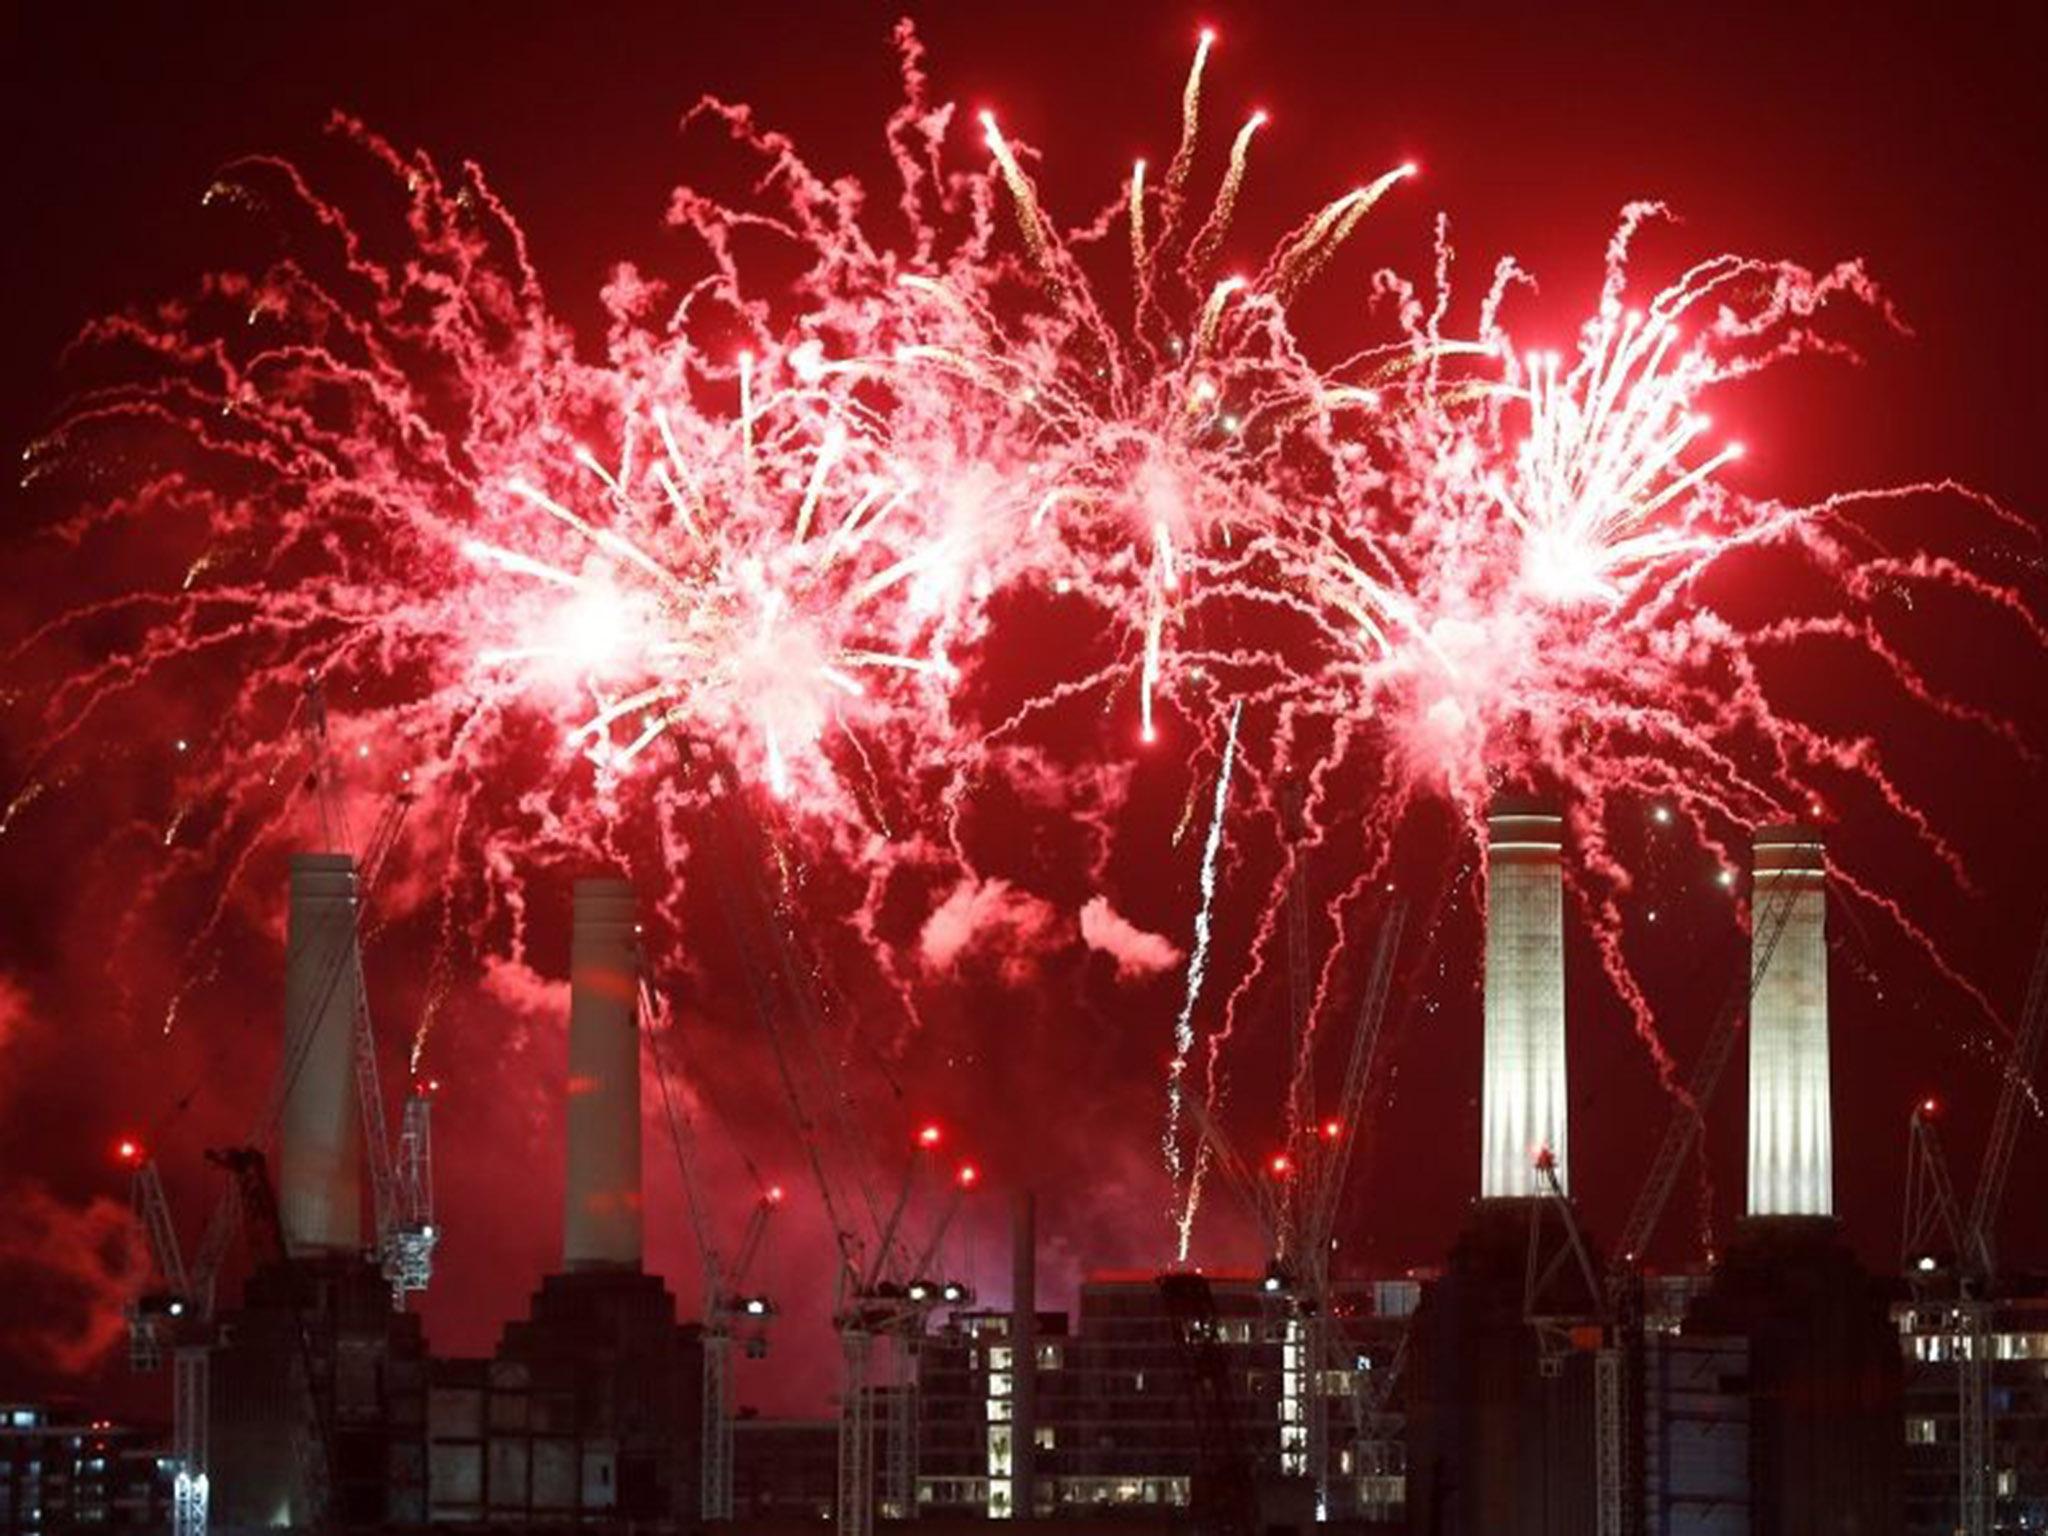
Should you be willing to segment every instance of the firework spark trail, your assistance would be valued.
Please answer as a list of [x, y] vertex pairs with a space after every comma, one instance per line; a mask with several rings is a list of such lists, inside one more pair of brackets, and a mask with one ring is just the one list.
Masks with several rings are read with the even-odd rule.
[[1193, 925], [1193, 938], [1186, 973], [1184, 999], [1173, 1028], [1173, 1049], [1167, 1073], [1167, 1114], [1162, 1146], [1177, 1195], [1184, 1193], [1176, 1220], [1178, 1235], [1177, 1259], [1185, 1262], [1199, 1203], [1205, 1157], [1198, 1146], [1190, 1168], [1181, 1148], [1184, 1082], [1196, 1039], [1194, 1019], [1207, 975], [1212, 928], [1212, 913], [1217, 887], [1217, 867], [1242, 714], [1241, 703], [1231, 710], [1212, 801], [1210, 825], [1203, 849], [1199, 880], [1200, 898]]
[[[709, 742], [774, 795], [788, 858], [852, 873], [841, 922], [912, 1021], [917, 962], [882, 939], [892, 890], [981, 877], [966, 809], [978, 784], [1028, 781], [1035, 809], [1084, 821], [1090, 882], [1105, 885], [1142, 744], [1164, 740], [1188, 764], [1221, 756], [1163, 1142], [1185, 1254], [1202, 1185], [1180, 1124], [1197, 1006], [1230, 976], [1204, 1062], [1212, 1106], [1264, 979], [1282, 888], [1246, 893], [1248, 946], [1225, 967], [1212, 926], [1229, 777], [1308, 779], [1315, 848], [1362, 848], [1360, 867], [1333, 870], [1315, 1008], [1324, 1008], [1353, 910], [1416, 822], [1446, 804], [1470, 843], [1494, 789], [1535, 783], [1565, 798], [1604, 977], [1668, 1077], [1620, 924], [1623, 829], [1654, 802], [1721, 863], [1751, 825], [1809, 805], [1874, 806], [1966, 885], [1961, 858], [1865, 736], [1827, 730], [1778, 702], [1765, 668], [1822, 647], [1853, 647], [1919, 717], [2029, 753], [2026, 733], [1988, 704], [1945, 694], [1898, 614], [1922, 588], [2048, 645], [2037, 603], [1942, 552], [1901, 550], [1866, 526], [1877, 511], [1941, 497], [2011, 537], [2033, 530], [1993, 500], [1948, 481], [1842, 492], [1802, 507], [1750, 495], [1704, 405], [1717, 387], [1789, 358], [1842, 353], [1827, 312], [1851, 304], [1904, 329], [1864, 270], [1709, 256], [1632, 305], [1629, 263], [1657, 204], [1624, 207], [1574, 346], [1517, 345], [1509, 299], [1531, 279], [1503, 257], [1462, 332], [1444, 221], [1421, 282], [1379, 271], [1366, 288], [1390, 321], [1328, 365], [1292, 331], [1288, 307], [1416, 167], [1401, 164], [1311, 208], [1262, 257], [1218, 276], [1262, 113], [1241, 120], [1205, 215], [1192, 203], [1212, 34], [1201, 34], [1163, 171], [1140, 160], [1091, 222], [1065, 227], [1034, 150], [932, 98], [921, 43], [896, 30], [903, 99], [882, 130], [897, 182], [885, 239], [855, 181], [822, 176], [747, 107], [706, 99], [685, 120], [742, 162], [753, 190], [738, 204], [679, 185], [665, 216], [695, 254], [674, 276], [618, 267], [602, 293], [608, 329], [585, 354], [548, 305], [518, 226], [473, 165], [451, 176], [341, 117], [331, 129], [389, 178], [404, 233], [373, 237], [292, 164], [257, 156], [224, 169], [206, 202], [282, 234], [285, 259], [86, 327], [71, 354], [99, 371], [23, 468], [39, 488], [86, 468], [46, 544], [98, 572], [162, 564], [161, 588], [92, 592], [9, 639], [23, 746], [0, 832], [66, 805], [102, 746], [169, 786], [136, 820], [162, 858], [132, 921], [156, 921], [202, 873], [232, 877], [185, 950], [193, 989], [235, 876], [280, 839], [278, 797], [261, 783], [305, 672], [327, 676], [366, 796], [407, 766], [424, 801], [405, 853], [437, 900], [436, 951], [525, 952], [526, 869], [600, 852], [642, 875], [673, 868], [687, 796], [650, 749], [669, 732]], [[1801, 560], [1798, 606], [1740, 621], [1715, 605], [1716, 585], [1771, 551]], [[1046, 676], [1009, 620], [1009, 598], [1102, 638]], [[205, 740], [168, 761], [131, 746], [154, 719], [187, 719], [186, 690], [214, 712]], [[1981, 1001], [1905, 911], [1877, 902], [1934, 970]], [[1106, 766], [1060, 736], [1075, 719], [1132, 745]], [[1232, 848], [1260, 869], [1262, 823]], [[100, 450], [130, 478], [106, 492]]]

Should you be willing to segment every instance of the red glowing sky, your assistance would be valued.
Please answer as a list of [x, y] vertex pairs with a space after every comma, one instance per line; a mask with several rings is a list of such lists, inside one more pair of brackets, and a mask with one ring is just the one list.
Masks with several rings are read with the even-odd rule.
[[[1055, 212], [1077, 219], [1107, 197], [1133, 155], [1164, 149], [1195, 24], [1219, 27], [1209, 86], [1218, 101], [1272, 112], [1243, 219], [1268, 234], [1361, 173], [1413, 155], [1425, 174], [1403, 208], [1372, 226], [1368, 251], [1303, 305], [1302, 332], [1340, 336], [1357, 321], [1366, 264], [1427, 265], [1431, 212], [1442, 208], [1475, 268], [1510, 250], [1541, 277], [1563, 341], [1598, 280], [1598, 255], [1624, 202], [1655, 195], [1679, 211], [1686, 248], [1867, 260], [1916, 334], [1877, 341], [1861, 368], [1813, 363], [1735, 398], [1754, 472], [1789, 499], [1837, 486], [1956, 475], [2037, 518], [2048, 497], [2038, 438], [2048, 405], [2038, 346], [2048, 327], [2036, 241], [2048, 217], [2048, 111], [2034, 81], [2048, 21], [2004, 15], [1882, 24], [1767, 7], [1568, 14], [1505, 4], [1385, 18], [1364, 7], [934, 6], [919, 17], [939, 95], [1000, 109], [1006, 131], [1042, 150]], [[347, 7], [320, 19], [278, 11], [217, 12], [193, 31], [162, 16], [36, 20], [8, 54], [11, 369], [0, 383], [0, 446], [15, 451], [59, 402], [61, 346], [88, 315], [187, 286], [193, 273], [229, 257], [197, 199], [219, 162], [244, 150], [311, 151], [328, 109], [345, 107], [400, 144], [480, 161], [523, 226], [557, 310], [594, 334], [599, 284], [619, 257], [662, 260], [661, 198], [691, 166], [675, 122], [704, 91], [750, 102], [829, 170], [876, 176], [896, 85], [886, 9], [779, 4], [481, 20], [472, 7]], [[272, 1062], [279, 960], [263, 867], [227, 945], [246, 978], [168, 1046], [107, 992], [109, 967], [160, 985], [176, 950], [107, 956], [94, 941], [123, 894], [113, 874], [66, 876], [122, 809], [84, 801], [28, 823], [0, 849], [0, 1297], [10, 1320], [47, 1306], [48, 1329], [0, 1322], [0, 1393], [58, 1384], [115, 1395], [120, 1367], [72, 1329], [119, 1229], [110, 1147], [196, 1089], [164, 1156], [187, 1163], [246, 1118]], [[1158, 1069], [1176, 996], [1172, 972], [1119, 978], [1107, 955], [1043, 957], [1044, 911], [982, 890], [1003, 943], [935, 991], [926, 1034], [876, 1066], [877, 1124], [906, 1142], [929, 1113], [956, 1127], [998, 1196], [965, 1223], [976, 1270], [1000, 1287], [1003, 1189], [1039, 1187], [1055, 1297], [1082, 1266], [1159, 1260]], [[448, 1084], [439, 1129], [447, 1249], [427, 1323], [439, 1348], [485, 1350], [556, 1254], [566, 886], [536, 913], [534, 971], [497, 966], [469, 979], [434, 1066]], [[1956, 1155], [1971, 1156], [1991, 1074], [1963, 1005], [1883, 935], [1845, 931], [1839, 949], [1838, 1166], [1843, 1214], [1874, 1260], [1892, 1240], [1906, 1108], [1931, 1084], [1954, 1106]], [[1919, 887], [1901, 891], [1965, 972], [2010, 1006], [2042, 908], [2041, 773], [1971, 741], [1914, 738], [1898, 721], [1900, 772], [1970, 859], [1981, 895], [1959, 896], [1900, 855]], [[1469, 922], [1434, 1011], [1405, 1026], [1354, 1241], [1380, 1263], [1428, 1262], [1455, 1228], [1476, 1146], [1477, 1039]], [[1663, 1111], [1614, 1003], [1590, 991], [1575, 1017], [1574, 1168], [1595, 1231], [1617, 1224]], [[1697, 859], [1645, 847], [1645, 886], [1683, 913], [1691, 942], [1643, 962], [1681, 1058], [1698, 1028], [1733, 926]], [[777, 1113], [765, 1062], [743, 1030], [711, 1028], [699, 1075], [726, 1123], [767, 1126]], [[2012, 672], [2028, 739], [2044, 747], [2040, 659], [1958, 635], [1933, 647], [1947, 684]], [[649, 1124], [650, 1255], [691, 1305], [695, 1287], [673, 1168]], [[817, 1401], [829, 1352], [814, 1309], [790, 1308], [781, 1394], [744, 1379], [742, 1393], [781, 1408]], [[1186, 945], [1193, 871], [1125, 870], [1126, 918]], [[1711, 1138], [1723, 1212], [1741, 1181], [1734, 1085]], [[2048, 1258], [2038, 1210], [2014, 1201], [2007, 1242], [2016, 1255]], [[398, 942], [380, 958], [402, 1015], [421, 989]], [[793, 1151], [769, 1130], [748, 1147], [802, 1196]], [[1808, 666], [1785, 686], [1814, 699], [1856, 680]], [[817, 1233], [797, 1212], [775, 1256], [785, 1270]], [[9, 494], [9, 536], [56, 510]], [[199, 1175], [172, 1166], [173, 1190], [196, 1218]], [[1203, 1248], [1233, 1258], [1228, 1216]]]

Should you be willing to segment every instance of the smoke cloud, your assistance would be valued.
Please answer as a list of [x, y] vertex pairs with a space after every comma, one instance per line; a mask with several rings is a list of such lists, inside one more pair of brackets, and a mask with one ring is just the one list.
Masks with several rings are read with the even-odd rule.
[[1119, 979], [1143, 978], [1175, 967], [1183, 958], [1182, 951], [1165, 937], [1139, 928], [1115, 910], [1106, 896], [1098, 895], [1087, 902], [1080, 911], [1081, 936], [1089, 948], [1113, 958]]
[[0, 1325], [0, 1357], [70, 1375], [81, 1373], [98, 1363], [123, 1337], [125, 1303], [141, 1290], [149, 1271], [146, 1243], [127, 1205], [115, 1199], [98, 1195], [82, 1206], [68, 1204], [34, 1181], [12, 1181], [0, 1187], [0, 1208], [7, 1213], [0, 1225], [0, 1293], [11, 1298]]
[[998, 877], [979, 881], [963, 878], [925, 922], [919, 938], [919, 955], [926, 968], [936, 974], [956, 970], [971, 954], [986, 953], [994, 956], [1005, 981], [1021, 981], [1029, 975], [1033, 955], [1042, 948], [1059, 921], [1052, 905]]

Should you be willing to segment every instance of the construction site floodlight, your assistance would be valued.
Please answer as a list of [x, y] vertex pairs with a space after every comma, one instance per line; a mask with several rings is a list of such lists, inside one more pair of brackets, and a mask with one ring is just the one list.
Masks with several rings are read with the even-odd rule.
[[967, 1286], [958, 1281], [948, 1281], [941, 1288], [941, 1297], [945, 1302], [958, 1304], [971, 1298], [971, 1292]]

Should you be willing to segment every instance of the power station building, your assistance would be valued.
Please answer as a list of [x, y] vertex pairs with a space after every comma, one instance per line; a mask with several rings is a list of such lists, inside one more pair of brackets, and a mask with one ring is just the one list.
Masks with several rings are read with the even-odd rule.
[[430, 1521], [518, 1525], [600, 1521], [672, 1527], [689, 1523], [696, 1513], [702, 1352], [699, 1329], [678, 1322], [674, 1297], [643, 1265], [638, 944], [633, 890], [621, 879], [578, 880], [573, 896], [563, 1268], [544, 1279], [526, 1318], [509, 1323], [491, 1360], [435, 1363], [427, 1428], [427, 1513]]
[[360, 977], [355, 965], [355, 871], [346, 856], [313, 854], [293, 859], [287, 965], [286, 1097], [280, 1125], [276, 1205], [281, 1251], [261, 1257], [237, 1308], [223, 1315], [212, 1353], [207, 1455], [214, 1531], [240, 1531], [325, 1520], [350, 1529], [436, 1523], [525, 1525], [612, 1521], [677, 1528], [695, 1515], [701, 1352], [697, 1327], [678, 1323], [673, 1295], [642, 1264], [638, 975], [633, 892], [618, 879], [581, 880], [574, 891], [563, 1270], [544, 1279], [527, 1318], [510, 1323], [490, 1360], [428, 1359], [416, 1315], [394, 1311], [389, 1282], [363, 1243], [360, 1111], [350, 1047]]
[[1900, 1530], [1900, 1374], [1886, 1291], [1856, 1264], [1834, 1221], [1823, 846], [1817, 834], [1794, 825], [1760, 829], [1753, 845], [1757, 911], [1783, 917], [1752, 933], [1747, 1216], [1712, 1272], [1657, 1309], [1617, 1288], [1574, 1219], [1567, 1176], [1567, 1106], [1561, 815], [1540, 801], [1501, 798], [1489, 813], [1480, 1196], [1440, 1278], [1426, 1289], [1411, 1339], [1407, 1500], [1413, 1529], [1455, 1534], [1554, 1536], [1599, 1529], [1809, 1535]]
[[[1745, 1216], [1708, 1273], [1664, 1277], [1604, 1263], [1597, 1235], [1580, 1229], [1570, 1181], [1564, 816], [1555, 804], [1505, 796], [1490, 808], [1476, 1198], [1441, 1269], [1331, 1282], [1328, 1359], [1310, 1360], [1280, 1271], [1092, 1274], [1065, 1311], [1039, 1309], [1032, 1212], [1021, 1205], [1010, 1309], [956, 1308], [915, 1343], [910, 1373], [875, 1392], [876, 1466], [889, 1424], [910, 1424], [909, 1480], [878, 1491], [888, 1518], [1132, 1520], [1268, 1532], [1324, 1524], [1445, 1536], [1932, 1536], [1957, 1529], [1958, 1354], [1988, 1352], [1994, 1529], [2038, 1529], [2048, 1512], [2048, 1289], [2000, 1295], [1976, 1332], [1939, 1295], [1905, 1299], [1857, 1265], [1834, 1215], [1824, 847], [1810, 828], [1770, 826], [1754, 834], [1755, 931], [1751, 938]], [[677, 1530], [699, 1524], [705, 1341], [643, 1261], [639, 958], [633, 892], [618, 879], [579, 880], [574, 891], [562, 1260], [487, 1359], [433, 1359], [365, 1243], [360, 1105], [348, 1043], [356, 1008], [355, 869], [345, 856], [301, 855], [292, 866], [275, 1238], [216, 1332], [207, 1436], [215, 1531], [305, 1525], [317, 1509], [338, 1528], [461, 1526]], [[815, 1523], [836, 1505], [837, 1425], [740, 1417], [734, 1425], [734, 1512], [739, 1519]], [[1303, 1394], [1325, 1399], [1330, 1427], [1322, 1478], [1304, 1475]]]
[[[1749, 1344], [1751, 1529], [1761, 1536], [1816, 1536], [1845, 1529], [1879, 1534], [1901, 1530], [1900, 1357], [1888, 1307], [1891, 1284], [1877, 1282], [1854, 1257], [1833, 1214], [1831, 1105], [1826, 974], [1824, 852], [1818, 833], [1791, 825], [1760, 829], [1754, 838], [1753, 877], [1759, 911], [1774, 900], [1789, 903], [1770, 963], [1753, 989], [1750, 1035], [1748, 1215], [1718, 1258], [1712, 1284], [1687, 1312], [1686, 1333], [1742, 1336]], [[1760, 923], [1751, 944], [1769, 942]], [[1752, 954], [1752, 976], [1765, 957]]]
[[205, 1442], [213, 1529], [231, 1532], [309, 1523], [317, 1509], [346, 1526], [421, 1518], [426, 1351], [417, 1316], [393, 1311], [390, 1288], [363, 1238], [361, 1121], [351, 1043], [362, 978], [356, 963], [357, 874], [350, 856], [317, 853], [294, 855], [290, 869], [282, 1075], [285, 1080], [273, 1208], [243, 1214], [258, 1255], [237, 1308], [221, 1315], [211, 1355]]
[[1426, 1288], [1414, 1322], [1405, 1388], [1408, 1411], [1407, 1503], [1413, 1527], [1458, 1536], [1591, 1531], [1597, 1525], [1595, 1355], [1574, 1343], [1570, 1326], [1546, 1321], [1594, 1317], [1602, 1305], [1586, 1257], [1552, 1265], [1579, 1241], [1567, 1207], [1568, 1097], [1563, 880], [1563, 818], [1559, 807], [1537, 799], [1502, 797], [1488, 815], [1479, 1195], [1439, 1277]]

